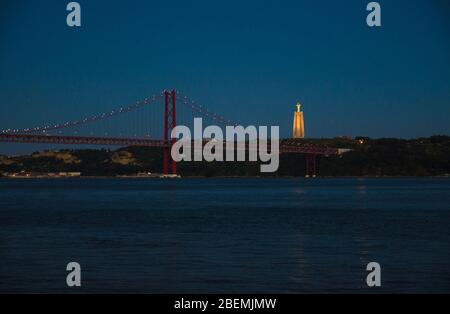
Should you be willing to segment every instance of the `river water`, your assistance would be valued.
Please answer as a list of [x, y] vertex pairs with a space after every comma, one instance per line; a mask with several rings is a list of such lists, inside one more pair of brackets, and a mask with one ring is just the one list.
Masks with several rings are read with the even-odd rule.
[[[398, 179], [221, 179], [176, 179], [172, 180], [146, 179], [0, 180], [0, 292], [69, 292], [209, 293], [400, 292], [450, 292], [450, 178]], [[66, 284], [66, 264], [77, 261], [81, 266], [82, 288], [68, 288]], [[366, 266], [370, 261], [381, 264], [381, 288], [369, 288], [366, 284]]]

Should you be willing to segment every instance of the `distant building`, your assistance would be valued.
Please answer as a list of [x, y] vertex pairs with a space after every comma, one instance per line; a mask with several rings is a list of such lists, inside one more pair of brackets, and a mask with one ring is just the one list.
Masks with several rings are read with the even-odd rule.
[[297, 139], [301, 139], [305, 138], [304, 123], [304, 118], [303, 113], [301, 110], [301, 105], [299, 102], [297, 105], [297, 110], [294, 114], [293, 131], [293, 138]]

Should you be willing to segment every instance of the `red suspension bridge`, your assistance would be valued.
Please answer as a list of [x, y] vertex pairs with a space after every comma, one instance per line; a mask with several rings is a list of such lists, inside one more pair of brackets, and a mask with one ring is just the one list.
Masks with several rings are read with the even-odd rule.
[[[0, 142], [19, 143], [37, 143], [56, 144], [118, 146], [138, 146], [157, 147], [163, 149], [163, 174], [177, 174], [177, 165], [170, 155], [171, 147], [178, 140], [170, 137], [171, 132], [176, 126], [182, 117], [180, 124], [190, 127], [193, 123], [193, 117], [202, 117], [217, 125], [226, 126], [237, 126], [238, 124], [217, 114], [198, 104], [189, 98], [173, 90], [163, 92], [128, 106], [106, 113], [95, 115], [72, 121], [24, 129], [9, 129], [0, 131]], [[286, 153], [304, 154], [306, 158], [306, 176], [312, 176], [316, 175], [316, 157], [320, 155], [327, 156], [338, 154], [338, 149], [303, 143], [296, 141], [281, 142], [279, 152]], [[163, 102], [163, 106], [155, 104]], [[187, 120], [182, 118], [188, 116]], [[124, 121], [125, 116], [129, 117]], [[177, 103], [182, 105], [177, 107]]]

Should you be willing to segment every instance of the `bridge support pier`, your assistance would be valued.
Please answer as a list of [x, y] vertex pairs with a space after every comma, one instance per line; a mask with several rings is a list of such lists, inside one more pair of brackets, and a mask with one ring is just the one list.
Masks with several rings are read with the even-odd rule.
[[166, 90], [164, 93], [164, 140], [165, 144], [169, 144], [169, 146], [164, 147], [163, 154], [163, 170], [165, 175], [169, 175], [169, 162], [171, 165], [170, 170], [173, 175], [177, 175], [177, 166], [175, 161], [171, 157], [171, 148], [177, 139], [173, 138], [169, 138], [172, 131], [176, 126], [176, 93], [175, 89], [170, 92]]
[[313, 177], [313, 178], [316, 177], [316, 170], [317, 158], [316, 154], [306, 154], [305, 159], [306, 159], [305, 176], [306, 178]]

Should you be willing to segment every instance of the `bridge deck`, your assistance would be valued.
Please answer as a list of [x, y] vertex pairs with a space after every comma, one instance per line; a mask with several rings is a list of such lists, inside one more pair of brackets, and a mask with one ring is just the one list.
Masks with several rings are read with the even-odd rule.
[[[109, 137], [97, 137], [75, 136], [35, 135], [37, 134], [22, 134], [0, 133], [0, 142], [19, 143], [36, 143], [59, 144], [88, 145], [102, 145], [125, 146], [135, 146], [158, 147], [162, 148], [167, 147], [171, 146], [163, 140], [158, 140], [147, 138], [131, 138]], [[281, 144], [279, 148], [280, 153], [295, 153], [302, 154], [325, 155], [334, 155], [338, 154], [338, 149], [319, 146], [310, 144], [298, 145], [287, 145]]]

